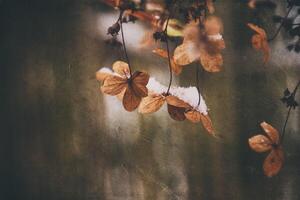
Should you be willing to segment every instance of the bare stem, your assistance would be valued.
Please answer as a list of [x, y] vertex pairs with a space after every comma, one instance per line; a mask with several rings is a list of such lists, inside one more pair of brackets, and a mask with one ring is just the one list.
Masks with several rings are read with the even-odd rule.
[[164, 31], [166, 38], [166, 44], [168, 57], [169, 73], [170, 74], [169, 83], [167, 91], [167, 94], [169, 94], [170, 89], [172, 82], [173, 75], [172, 74], [171, 60], [170, 55], [169, 45], [167, 33], [167, 29], [170, 17], [170, 14], [167, 19], [166, 26]]
[[[285, 122], [283, 128], [281, 138], [281, 144], [283, 143], [284, 137], [286, 130], [287, 123], [289, 119], [292, 107], [291, 105], [288, 110]], [[295, 98], [295, 96], [300, 84], [300, 80], [299, 80], [291, 95], [293, 95]]]
[[198, 107], [200, 105], [201, 101], [200, 87], [199, 84], [199, 66], [196, 66], [196, 86], [198, 93], [198, 98], [199, 96], [198, 103]]
[[275, 33], [272, 37], [267, 40], [270, 41], [271, 41], [275, 39], [279, 33], [281, 29], [282, 28], [284, 23], [285, 23], [285, 21], [288, 17], [290, 13], [293, 8], [293, 6], [291, 6], [286, 14], [286, 15], [282, 21], [279, 27]]

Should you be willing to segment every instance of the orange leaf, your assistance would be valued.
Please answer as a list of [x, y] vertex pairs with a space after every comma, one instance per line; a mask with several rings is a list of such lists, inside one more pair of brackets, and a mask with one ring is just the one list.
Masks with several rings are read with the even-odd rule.
[[109, 73], [98, 71], [96, 73], [96, 79], [99, 81], [104, 81], [107, 77], [111, 76], [113, 76]]
[[208, 10], [210, 14], [214, 13], [215, 9], [213, 4], [213, 0], [206, 0], [206, 5]]
[[191, 108], [191, 106], [187, 103], [181, 100], [177, 97], [170, 95], [166, 97], [166, 99], [167, 103], [173, 106], [188, 109], [186, 108]]
[[214, 131], [211, 119], [210, 118], [208, 115], [201, 114], [201, 121], [203, 126], [207, 131], [208, 133], [213, 134]]
[[148, 95], [147, 97], [143, 98], [140, 104], [138, 111], [141, 113], [146, 114], [155, 112], [159, 110], [164, 103], [165, 101], [165, 97], [161, 95]]
[[184, 112], [185, 112], [185, 108], [173, 106], [173, 105], [168, 104], [168, 112], [171, 118], [177, 121], [184, 121], [186, 118]]
[[190, 110], [186, 112], [185, 111], [185, 115], [188, 120], [194, 123], [199, 123], [201, 120], [201, 113], [195, 110]]
[[184, 43], [176, 47], [173, 58], [175, 63], [179, 65], [187, 65], [191, 63], [197, 59], [198, 57], [199, 59], [199, 53], [197, 49], [197, 48], [193, 42], [184, 42]]
[[264, 174], [269, 177], [271, 177], [277, 174], [279, 174], [278, 173], [282, 167], [284, 160], [284, 154], [281, 147], [278, 147], [270, 152], [270, 153], [266, 158], [263, 164], [263, 166]]
[[217, 72], [221, 71], [223, 63], [223, 59], [221, 54], [220, 53], [214, 54], [210, 54], [203, 50], [200, 55], [200, 61], [204, 69], [209, 72]]
[[149, 75], [147, 73], [136, 71], [132, 76], [130, 80], [131, 82], [127, 83], [132, 87], [134, 94], [141, 97], [146, 97], [148, 94], [148, 90], [146, 86], [148, 83], [149, 79]]
[[123, 105], [125, 109], [126, 110], [130, 112], [136, 109], [139, 105], [141, 101], [141, 97], [136, 95], [132, 88], [131, 87], [127, 87], [127, 88], [124, 95], [123, 100]]
[[219, 18], [215, 16], [210, 16], [206, 18], [204, 22], [205, 31], [207, 35], [215, 35], [220, 34], [223, 30], [223, 26], [220, 18]]
[[115, 62], [114, 62], [112, 67], [114, 72], [118, 73], [119, 74], [125, 76], [127, 76], [129, 73], [130, 72], [129, 67], [127, 63], [122, 61], [117, 61]]
[[125, 78], [120, 77], [116, 76], [108, 76], [104, 81], [102, 86], [101, 87], [101, 91], [106, 94], [113, 95], [113, 96], [119, 94], [125, 87], [126, 89], [127, 83], [127, 79]]
[[263, 122], [260, 124], [261, 126], [264, 130], [266, 134], [267, 134], [271, 141], [271, 143], [275, 144], [279, 144], [279, 141], [280, 139], [278, 131], [272, 126], [269, 124], [265, 122]]
[[168, 54], [166, 50], [159, 48], [155, 48], [157, 49], [153, 49], [152, 52], [159, 56], [163, 57], [164, 58], [168, 58]]
[[174, 62], [174, 59], [172, 59], [171, 62], [171, 68], [173, 72], [177, 75], [179, 75], [182, 71], [183, 66], [182, 68], [182, 66], [178, 65]]
[[251, 148], [252, 149], [257, 152], [265, 152], [272, 149], [272, 144], [271, 142], [266, 136], [262, 135], [258, 135], [251, 137], [248, 141], [249, 145]]

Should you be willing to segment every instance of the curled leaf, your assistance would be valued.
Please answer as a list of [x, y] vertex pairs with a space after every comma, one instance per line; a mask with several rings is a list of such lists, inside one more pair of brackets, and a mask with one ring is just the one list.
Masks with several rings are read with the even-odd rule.
[[251, 148], [252, 149], [257, 152], [265, 152], [271, 150], [272, 146], [271, 142], [266, 136], [262, 135], [256, 135], [252, 137], [248, 140], [249, 145]]
[[145, 114], [152, 113], [158, 111], [164, 103], [165, 101], [165, 97], [162, 95], [148, 95], [147, 97], [143, 98], [138, 109], [139, 112]]
[[267, 37], [265, 30], [253, 24], [249, 23], [247, 25], [253, 30], [257, 33], [251, 37], [253, 38], [251, 39], [253, 48], [254, 48], [263, 52], [264, 56], [265, 57], [263, 59], [265, 64], [269, 59], [270, 55], [270, 49], [268, 44]]
[[171, 118], [177, 121], [184, 121], [186, 118], [184, 112], [185, 112], [185, 108], [173, 106], [173, 105], [168, 104], [167, 107], [168, 105], [168, 112]]
[[279, 148], [272, 150], [268, 156], [266, 158], [263, 164], [263, 166], [264, 174], [269, 177], [271, 177], [275, 175], [279, 172], [283, 165], [284, 159], [284, 154], [281, 147], [277, 147]]
[[185, 108], [183, 109], [191, 108], [191, 106], [187, 103], [181, 100], [177, 97], [170, 95], [166, 97], [166, 100], [168, 104], [176, 107]]
[[195, 110], [190, 110], [186, 112], [185, 111], [185, 115], [188, 120], [194, 123], [199, 123], [201, 120], [201, 113]]
[[210, 118], [208, 115], [201, 114], [201, 121], [203, 126], [207, 131], [208, 133], [213, 134], [214, 132], [214, 131], [211, 119]]
[[265, 122], [263, 122], [260, 124], [261, 126], [264, 130], [266, 134], [267, 134], [271, 141], [271, 143], [275, 144], [279, 144], [279, 134], [277, 130], [272, 126], [269, 124]]

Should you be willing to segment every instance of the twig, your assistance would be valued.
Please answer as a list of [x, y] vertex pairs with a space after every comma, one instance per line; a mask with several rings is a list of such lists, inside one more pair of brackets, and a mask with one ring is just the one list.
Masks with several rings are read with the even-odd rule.
[[285, 23], [285, 21], [288, 17], [290, 13], [293, 8], [293, 6], [291, 6], [288, 11], [286, 15], [282, 21], [279, 27], [275, 33], [272, 37], [268, 39], [269, 42], [275, 39], [279, 33], [281, 29], [282, 28], [284, 23]]
[[[283, 142], [286, 130], [287, 123], [289, 119], [292, 107], [291, 105], [288, 110], [285, 122], [283, 128], [281, 136], [281, 145]], [[300, 84], [300, 80], [299, 80], [296, 86], [291, 95], [293, 95], [295, 97], [297, 91]]]

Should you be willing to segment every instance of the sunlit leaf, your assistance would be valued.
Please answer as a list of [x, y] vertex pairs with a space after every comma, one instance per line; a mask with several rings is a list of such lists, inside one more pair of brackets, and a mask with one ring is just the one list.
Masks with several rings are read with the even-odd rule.
[[223, 59], [221, 54], [220, 53], [214, 54], [210, 54], [203, 50], [200, 55], [200, 61], [204, 69], [209, 72], [217, 72], [221, 71], [223, 63]]
[[165, 101], [165, 97], [162, 95], [148, 95], [147, 97], [143, 98], [138, 109], [139, 112], [145, 114], [152, 113], [158, 111], [164, 103]]
[[174, 62], [179, 65], [187, 65], [191, 63], [197, 59], [199, 58], [199, 52], [197, 49], [197, 48], [193, 42], [184, 42], [184, 43], [178, 46], [177, 47], [174, 52]]
[[177, 97], [170, 95], [166, 97], [166, 100], [168, 104], [173, 106], [188, 109], [186, 108], [191, 108], [191, 106], [187, 103], [181, 100]]
[[263, 122], [260, 124], [261, 126], [264, 130], [266, 134], [267, 134], [271, 141], [271, 143], [275, 144], [279, 144], [279, 141], [280, 139], [278, 131], [272, 126], [269, 124], [265, 122]]
[[279, 174], [278, 173], [282, 167], [284, 160], [284, 154], [281, 147], [279, 147], [277, 148], [272, 150], [268, 156], [266, 158], [263, 164], [263, 166], [264, 174], [269, 177], [271, 177], [277, 174]]
[[125, 87], [126, 89], [127, 83], [127, 79], [125, 78], [120, 77], [116, 76], [108, 76], [104, 81], [102, 86], [101, 87], [101, 91], [106, 94], [112, 95], [116, 95], [120, 93]]
[[112, 76], [110, 73], [98, 71], [96, 73], [96, 78], [97, 80], [102, 82], [103, 81], [108, 77]]
[[207, 131], [208, 133], [213, 134], [214, 134], [214, 130], [212, 122], [209, 116], [207, 115], [201, 114], [201, 121], [203, 126]]
[[125, 76], [129, 75], [129, 67], [127, 63], [122, 61], [117, 61], [115, 62], [114, 62], [112, 67], [114, 72], [118, 73], [119, 74]]
[[188, 120], [194, 123], [198, 123], [201, 122], [201, 113], [195, 110], [190, 110], [186, 112], [185, 111], [185, 115]]
[[266, 136], [262, 135], [256, 135], [252, 137], [248, 140], [249, 145], [251, 148], [252, 149], [257, 152], [265, 152], [271, 150], [272, 146], [272, 144], [271, 142]]

